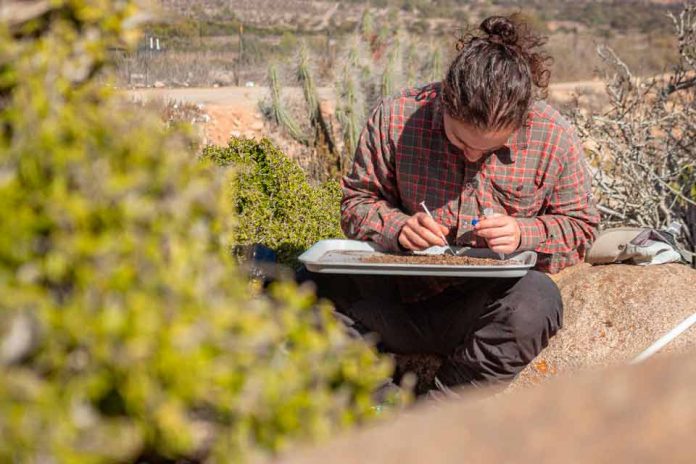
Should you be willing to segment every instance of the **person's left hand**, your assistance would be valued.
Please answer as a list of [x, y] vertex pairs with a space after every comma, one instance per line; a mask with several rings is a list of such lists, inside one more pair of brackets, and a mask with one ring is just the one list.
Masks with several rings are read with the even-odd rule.
[[490, 249], [495, 252], [508, 254], [516, 251], [520, 244], [521, 234], [519, 224], [515, 218], [507, 215], [499, 215], [493, 217], [483, 218], [477, 223], [474, 229], [476, 235], [485, 239]]

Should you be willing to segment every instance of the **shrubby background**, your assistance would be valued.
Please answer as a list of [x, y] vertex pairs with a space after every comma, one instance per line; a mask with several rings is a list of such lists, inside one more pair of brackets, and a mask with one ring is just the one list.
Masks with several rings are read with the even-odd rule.
[[[318, 304], [310, 290], [289, 283], [274, 285], [267, 294], [257, 293], [229, 256], [235, 237], [258, 230], [235, 232], [238, 218], [244, 223], [250, 213], [243, 209], [237, 219], [235, 200], [279, 190], [251, 177], [252, 190], [243, 189], [246, 158], [268, 164], [273, 169], [286, 169], [307, 208], [320, 207], [324, 193], [303, 188], [300, 174], [283, 165], [273, 147], [236, 142], [230, 149], [234, 157], [216, 156], [223, 164], [240, 165], [241, 177], [196, 158], [193, 138], [177, 124], [165, 129], [155, 115], [120, 102], [109, 83], [110, 50], [130, 47], [139, 39], [135, 1], [60, 0], [51, 2], [18, 2], [5, 9], [0, 26], [0, 405], [0, 462], [98, 462], [237, 461], [282, 450], [295, 440], [321, 439], [340, 429], [375, 416], [371, 393], [389, 374], [389, 364], [363, 342], [347, 338], [325, 304]], [[331, 234], [332, 222], [323, 225], [323, 215], [313, 221], [296, 216], [297, 234]], [[280, 227], [262, 215], [253, 227]], [[299, 230], [299, 221], [311, 228]]]
[[[125, 85], [152, 85], [157, 81], [174, 86], [244, 85], [247, 81], [264, 82], [267, 63], [278, 60], [292, 65], [298, 45], [306, 41], [316, 62], [319, 85], [330, 85], [340, 79], [347, 51], [360, 31], [364, 13], [369, 10], [372, 17], [372, 43], [379, 56], [375, 67], [381, 72], [386, 66], [388, 53], [397, 41], [412, 51], [402, 56], [405, 69], [426, 66], [427, 60], [434, 53], [449, 55], [453, 36], [465, 26], [478, 24], [487, 16], [518, 11], [527, 16], [534, 27], [550, 35], [549, 51], [558, 58], [553, 66], [554, 80], [571, 81], [590, 79], [601, 62], [594, 52], [597, 42], [606, 43], [618, 51], [632, 68], [643, 74], [657, 74], [676, 59], [670, 21], [665, 13], [680, 11], [683, 0], [613, 0], [609, 1], [571, 0], [351, 0], [347, 1], [285, 0], [280, 9], [276, 0], [157, 0], [152, 2], [161, 7], [136, 50], [119, 55], [119, 80]], [[160, 50], [150, 51], [148, 37], [160, 38]], [[415, 72], [416, 77], [425, 77], [426, 73]]]
[[293, 266], [297, 265], [296, 257], [319, 240], [344, 237], [340, 225], [340, 202], [342, 194], [337, 180], [330, 180], [320, 184], [310, 183], [307, 176], [297, 163], [283, 154], [267, 139], [259, 141], [232, 138], [226, 147], [210, 146], [204, 148], [203, 157], [223, 166], [236, 166], [232, 188], [238, 221], [234, 231], [234, 242], [240, 245], [263, 244], [276, 251], [280, 262]]

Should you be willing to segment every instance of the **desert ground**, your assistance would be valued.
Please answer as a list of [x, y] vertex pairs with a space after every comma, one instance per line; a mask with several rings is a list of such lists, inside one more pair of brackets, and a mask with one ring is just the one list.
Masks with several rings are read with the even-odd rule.
[[[128, 90], [127, 94], [129, 98], [137, 100], [149, 100], [156, 99], [197, 104], [208, 117], [202, 125], [206, 143], [225, 144], [230, 136], [242, 136], [259, 138], [268, 132], [264, 130], [264, 124], [258, 103], [269, 94], [268, 88], [263, 86], [247, 87], [232, 87], [190, 88], [152, 88]], [[601, 101], [604, 90], [604, 83], [600, 80], [586, 80], [582, 81], [557, 83], [550, 86], [549, 101], [561, 105], [571, 102], [576, 95], [581, 96], [581, 104], [585, 100]], [[328, 87], [320, 87], [319, 95], [328, 111], [332, 111], [333, 89]], [[297, 98], [301, 97], [301, 89], [289, 87], [284, 89], [284, 97]]]

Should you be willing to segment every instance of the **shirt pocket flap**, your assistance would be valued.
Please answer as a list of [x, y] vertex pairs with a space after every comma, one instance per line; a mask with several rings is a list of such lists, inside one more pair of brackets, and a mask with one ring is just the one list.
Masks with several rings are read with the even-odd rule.
[[507, 212], [509, 215], [524, 216], [532, 216], [540, 211], [544, 197], [544, 191], [532, 182], [527, 183], [517, 180], [505, 180], [491, 179], [490, 183], [492, 196]]

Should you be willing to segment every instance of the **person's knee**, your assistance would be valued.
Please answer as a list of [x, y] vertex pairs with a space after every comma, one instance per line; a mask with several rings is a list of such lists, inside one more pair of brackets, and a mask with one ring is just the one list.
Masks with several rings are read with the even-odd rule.
[[508, 296], [508, 304], [511, 310], [509, 319], [509, 323], [518, 340], [540, 339], [542, 345], [546, 346], [548, 339], [562, 327], [563, 307], [561, 295], [557, 286], [546, 274], [535, 271], [530, 271], [517, 283]]

